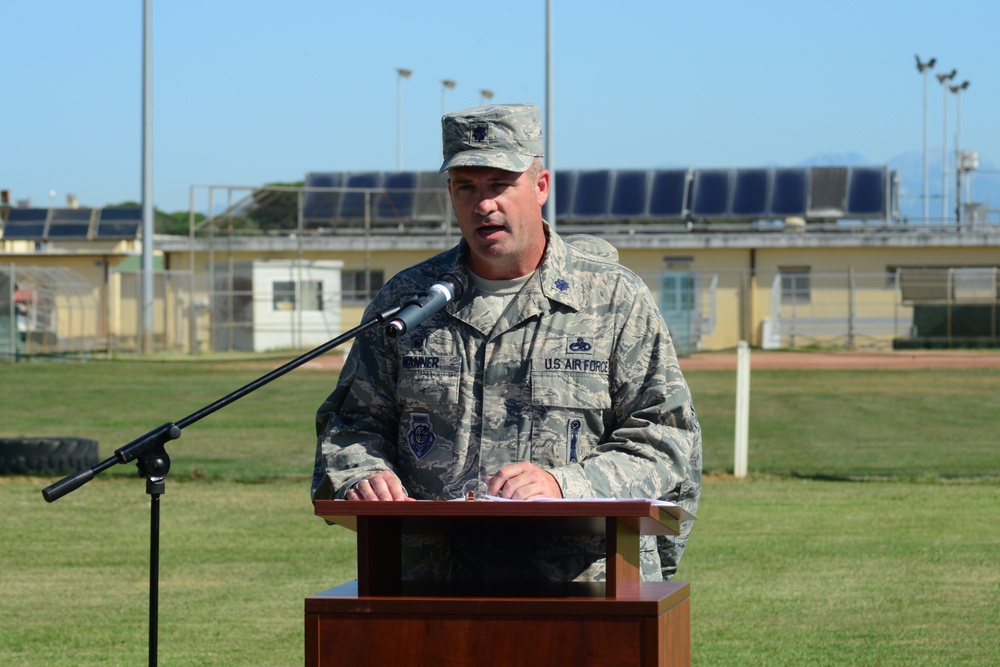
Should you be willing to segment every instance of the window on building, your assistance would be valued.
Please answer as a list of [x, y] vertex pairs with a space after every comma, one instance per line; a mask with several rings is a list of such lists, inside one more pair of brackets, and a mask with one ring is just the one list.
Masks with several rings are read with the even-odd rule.
[[292, 281], [272, 281], [273, 311], [295, 311], [298, 303], [303, 311], [323, 311], [323, 286], [321, 281], [303, 281], [299, 283]]
[[295, 288], [295, 283], [292, 281], [275, 281], [272, 283], [273, 301], [273, 311], [291, 311], [295, 310], [296, 301]]
[[303, 311], [323, 311], [323, 283], [320, 281], [304, 281], [299, 283], [300, 289], [300, 293], [301, 307]]
[[380, 269], [373, 269], [367, 272], [369, 280], [366, 284], [366, 270], [345, 270], [341, 272], [342, 290], [342, 303], [368, 303], [384, 284], [384, 271]]
[[807, 304], [811, 302], [811, 279], [809, 267], [780, 267], [779, 272], [781, 279], [781, 293], [782, 303], [791, 304]]

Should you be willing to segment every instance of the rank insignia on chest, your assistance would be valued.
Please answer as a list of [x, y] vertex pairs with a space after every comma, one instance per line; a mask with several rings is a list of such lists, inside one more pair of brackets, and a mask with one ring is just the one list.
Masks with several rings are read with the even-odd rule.
[[436, 440], [432, 425], [428, 414], [423, 414], [415, 413], [410, 415], [410, 429], [407, 435], [407, 439], [412, 452], [418, 460], [423, 458], [426, 454], [433, 446]]

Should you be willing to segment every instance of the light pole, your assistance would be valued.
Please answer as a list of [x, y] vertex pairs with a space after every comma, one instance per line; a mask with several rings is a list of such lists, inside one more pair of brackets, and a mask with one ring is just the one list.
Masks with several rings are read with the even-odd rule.
[[556, 214], [556, 198], [558, 194], [556, 186], [556, 165], [554, 157], [553, 94], [553, 23], [552, 0], [546, 0], [545, 13], [545, 93], [544, 144], [545, 165], [550, 174], [549, 193], [545, 206], [545, 218], [553, 231], [557, 225]]
[[151, 353], [153, 349], [154, 305], [154, 255], [153, 250], [155, 227], [155, 213], [153, 197], [153, 123], [152, 16], [152, 0], [144, 0], [143, 7], [142, 94], [142, 166], [141, 170], [142, 208], [141, 285], [141, 329], [142, 335], [141, 346], [144, 353]]
[[457, 83], [453, 80], [446, 79], [441, 81], [442, 87], [442, 95], [441, 99], [442, 113], [442, 117], [447, 113], [446, 98], [446, 94], [447, 90], [456, 88]]
[[953, 69], [949, 74], [936, 74], [937, 80], [943, 85], [944, 91], [944, 131], [942, 159], [942, 224], [947, 220], [948, 214], [948, 187], [947, 183], [948, 179], [948, 92], [948, 86], [947, 82], [952, 80], [957, 74], [957, 70]]
[[403, 167], [402, 146], [402, 80], [408, 78], [412, 75], [412, 70], [404, 68], [397, 68], [397, 158], [396, 165], [397, 171], [402, 171]]
[[962, 219], [962, 183], [963, 163], [961, 153], [961, 92], [969, 87], [970, 82], [966, 79], [962, 84], [950, 86], [947, 88], [956, 95], [957, 104], [956, 113], [956, 145], [955, 149], [956, 157], [956, 222], [961, 225]]
[[917, 71], [922, 74], [923, 82], [923, 188], [922, 192], [923, 214], [923, 223], [927, 224], [929, 216], [928, 187], [929, 176], [928, 175], [928, 75], [936, 63], [936, 59], [932, 57], [925, 63], [921, 62], [919, 56], [915, 55]]
[[486, 89], [482, 89], [478, 92], [480, 92], [480, 106], [484, 105], [486, 101], [490, 100], [495, 96], [492, 90]]

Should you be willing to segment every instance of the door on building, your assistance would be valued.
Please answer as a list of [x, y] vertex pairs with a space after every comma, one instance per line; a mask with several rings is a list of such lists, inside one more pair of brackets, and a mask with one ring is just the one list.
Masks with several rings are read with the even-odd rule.
[[697, 336], [694, 330], [696, 304], [694, 275], [689, 271], [674, 271], [669, 270], [661, 272], [660, 297], [660, 307], [661, 313], [670, 331], [676, 352], [678, 356], [688, 356], [697, 344]]

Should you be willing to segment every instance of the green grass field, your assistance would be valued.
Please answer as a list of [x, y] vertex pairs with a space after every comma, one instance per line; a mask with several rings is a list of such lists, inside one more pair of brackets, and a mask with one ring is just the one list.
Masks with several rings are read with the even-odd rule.
[[[1000, 515], [999, 374], [996, 370], [901, 371], [755, 371], [752, 377], [749, 480], [731, 480], [736, 373], [714, 370], [687, 373], [704, 430], [707, 477], [697, 524], [677, 578], [692, 584], [692, 648], [696, 665], [993, 665], [1000, 653], [1000, 532], [993, 526]], [[159, 658], [162, 665], [302, 665], [304, 597], [355, 576], [353, 535], [313, 517], [307, 494], [314, 450], [312, 413], [334, 384], [336, 373], [303, 368], [185, 430], [181, 439], [168, 445], [173, 464], [162, 501]], [[149, 499], [134, 467], [117, 466], [55, 503], [45, 503], [39, 491], [57, 478], [0, 477], [0, 665], [131, 665], [143, 663], [147, 651]], [[219, 360], [203, 362], [32, 362], [0, 365], [0, 436], [76, 436], [100, 440], [101, 457], [165, 421], [176, 421], [279, 364]]]

